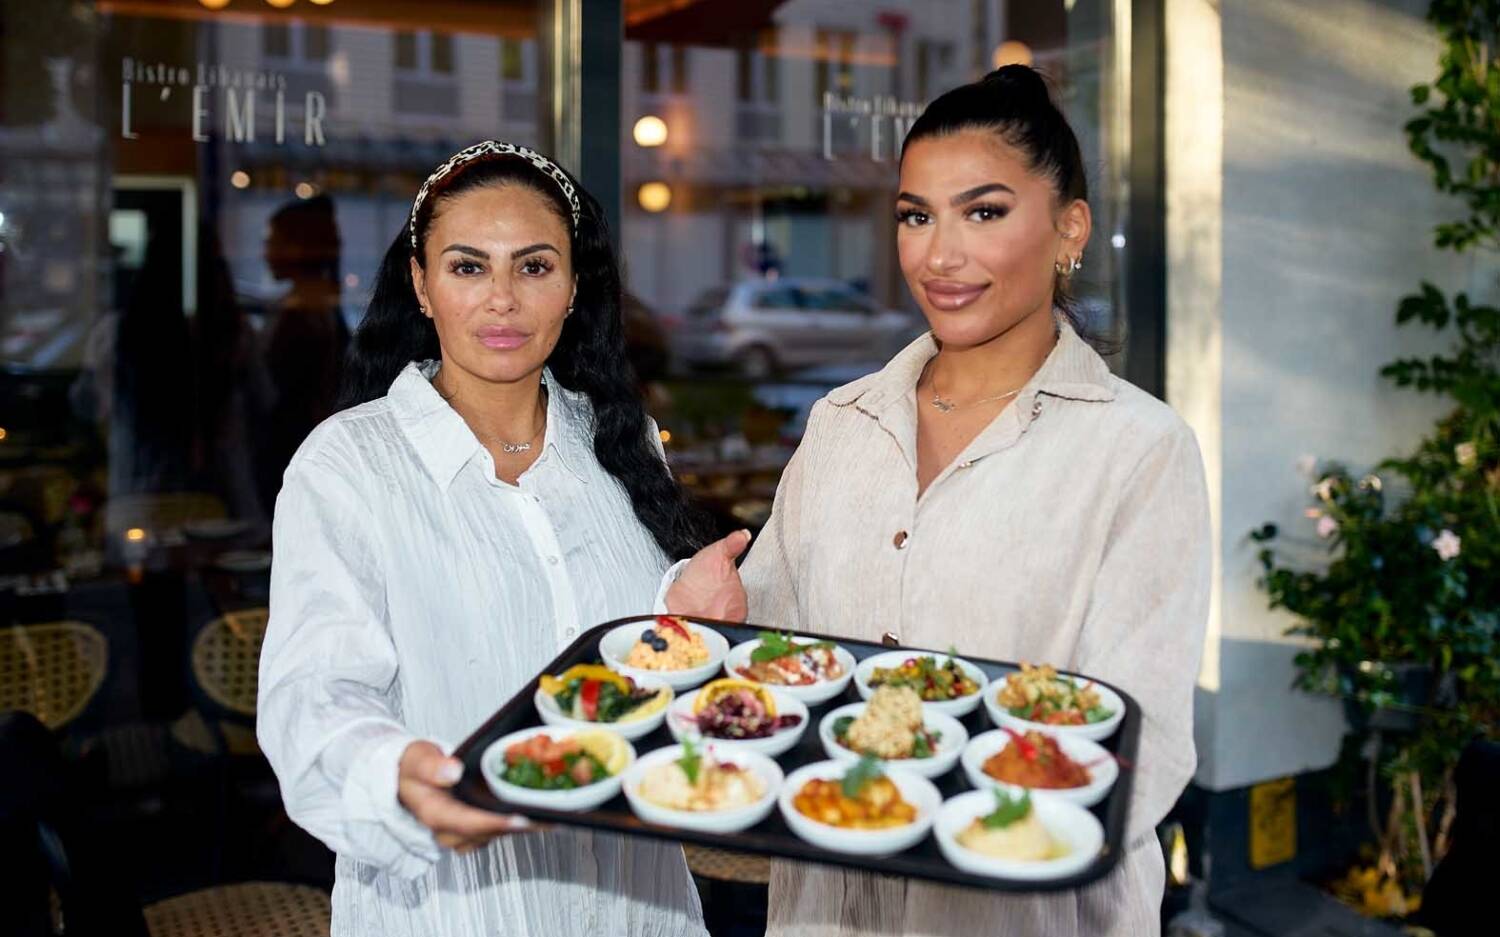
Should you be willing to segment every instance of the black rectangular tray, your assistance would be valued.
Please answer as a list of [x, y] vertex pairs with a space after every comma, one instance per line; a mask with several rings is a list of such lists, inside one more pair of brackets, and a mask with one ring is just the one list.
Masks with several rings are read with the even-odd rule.
[[[1103, 681], [1125, 701], [1125, 715], [1114, 736], [1099, 743], [1121, 760], [1121, 773], [1109, 795], [1092, 809], [1105, 828], [1104, 845], [1092, 863], [1072, 876], [1044, 882], [1001, 880], [966, 873], [948, 864], [931, 835], [907, 850], [884, 858], [855, 856], [819, 849], [795, 836], [776, 810], [758, 825], [737, 834], [714, 834], [648, 824], [634, 816], [622, 793], [593, 811], [569, 812], [514, 805], [497, 800], [481, 776], [480, 759], [489, 744], [509, 733], [542, 724], [532, 701], [539, 681], [534, 678], [453, 752], [463, 762], [465, 773], [455, 790], [461, 800], [486, 810], [526, 815], [535, 820], [695, 844], [807, 862], [815, 862], [883, 874], [1004, 892], [1043, 892], [1079, 889], [1109, 874], [1122, 855], [1141, 720], [1140, 707], [1129, 694]], [[827, 760], [819, 740], [818, 723], [828, 710], [860, 699], [852, 681], [844, 694], [810, 708], [810, 723], [798, 745], [776, 759], [788, 775], [803, 764]], [[574, 664], [599, 662], [598, 643], [605, 632], [624, 624], [653, 622], [655, 616], [645, 615], [611, 621], [584, 632], [543, 671], [556, 675]], [[756, 638], [762, 627], [678, 615], [722, 634], [732, 646]], [[836, 641], [858, 660], [894, 649], [875, 642], [793, 631], [801, 637]], [[972, 788], [959, 765], [933, 782], [945, 800]], [[639, 755], [675, 743], [665, 725], [633, 743]], [[965, 656], [959, 655], [980, 668], [993, 680], [1019, 668], [1016, 664]], [[983, 705], [960, 720], [972, 736], [992, 726]], [[909, 648], [932, 654], [932, 649]]]

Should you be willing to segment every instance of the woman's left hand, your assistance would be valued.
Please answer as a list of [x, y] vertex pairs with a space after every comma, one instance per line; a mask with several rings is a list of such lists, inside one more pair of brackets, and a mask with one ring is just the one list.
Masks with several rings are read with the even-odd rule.
[[751, 538], [749, 530], [740, 530], [705, 547], [691, 558], [676, 582], [668, 590], [665, 599], [669, 613], [738, 622], [744, 621], [748, 614], [748, 601], [735, 561], [749, 545]]

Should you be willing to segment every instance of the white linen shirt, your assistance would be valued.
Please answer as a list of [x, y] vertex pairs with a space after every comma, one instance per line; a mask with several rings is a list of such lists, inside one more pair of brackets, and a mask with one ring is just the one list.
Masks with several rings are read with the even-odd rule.
[[1193, 432], [1166, 405], [1111, 374], [1103, 360], [1060, 319], [1058, 341], [1046, 361], [1015, 399], [918, 495], [916, 474], [917, 380], [938, 347], [929, 333], [907, 347], [881, 371], [832, 392], [813, 408], [805, 436], [782, 478], [772, 513], [742, 568], [752, 622], [877, 641], [889, 630], [909, 647], [947, 649], [993, 659], [1047, 663], [1112, 682], [1136, 698], [1143, 714], [1126, 839], [1128, 850], [1111, 876], [1074, 893], [1010, 895], [777, 861], [771, 873], [768, 935], [772, 937], [848, 937], [871, 934], [1055, 937], [1147, 937], [1158, 932], [1165, 863], [1153, 831], [1194, 773], [1193, 693], [1208, 615], [1211, 543], [1204, 469]]
[[260, 664], [258, 738], [279, 780], [288, 815], [337, 853], [332, 930], [334, 937], [453, 937], [555, 934], [704, 935], [700, 903], [679, 846], [568, 829], [503, 837], [464, 856], [444, 849], [397, 801], [398, 760], [410, 741], [431, 738], [450, 751], [586, 628], [617, 617], [650, 612], [668, 560], [635, 516], [623, 487], [599, 465], [592, 448], [592, 411], [586, 398], [550, 379], [543, 452], [514, 486], [497, 479], [491, 455], [429, 382], [438, 363], [409, 364], [382, 398], [337, 414], [313, 430], [287, 469], [275, 511], [270, 616]]

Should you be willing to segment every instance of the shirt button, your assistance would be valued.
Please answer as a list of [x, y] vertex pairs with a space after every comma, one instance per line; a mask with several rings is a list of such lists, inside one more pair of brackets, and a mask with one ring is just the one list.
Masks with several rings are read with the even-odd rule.
[[902, 530], [897, 532], [893, 538], [893, 546], [898, 550], [903, 550], [909, 538], [908, 531]]
[[558, 565], [559, 561], [559, 557], [555, 556], [548, 556], [547, 559], [548, 564], [554, 566]]
[[570, 627], [565, 630], [565, 636], [571, 638], [576, 634], [576, 628]]
[[1042, 402], [1038, 399], [1034, 404], [1032, 411], [1032, 418], [1034, 419], [1039, 417], [1042, 412]]

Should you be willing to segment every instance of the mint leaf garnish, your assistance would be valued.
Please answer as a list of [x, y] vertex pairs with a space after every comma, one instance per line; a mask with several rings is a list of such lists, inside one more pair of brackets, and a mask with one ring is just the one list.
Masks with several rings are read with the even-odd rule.
[[865, 754], [845, 775], [842, 781], [842, 792], [844, 796], [852, 799], [856, 798], [866, 785], [883, 775], [880, 760], [873, 755]]
[[813, 648], [832, 647], [832, 642], [824, 641], [806, 644], [797, 644], [790, 634], [783, 635], [773, 631], [763, 631], [758, 633], [760, 644], [751, 652], [751, 660], [755, 663], [762, 663], [799, 653]]
[[997, 802], [996, 810], [981, 819], [983, 826], [988, 829], [1003, 829], [1023, 819], [1030, 814], [1032, 807], [1030, 793], [1026, 792], [1018, 798], [1014, 798], [1003, 790], [996, 788], [994, 792]]
[[696, 785], [698, 780], [701, 766], [701, 756], [697, 747], [691, 739], [684, 739], [683, 744], [684, 753], [676, 762], [682, 769], [690, 784]]

